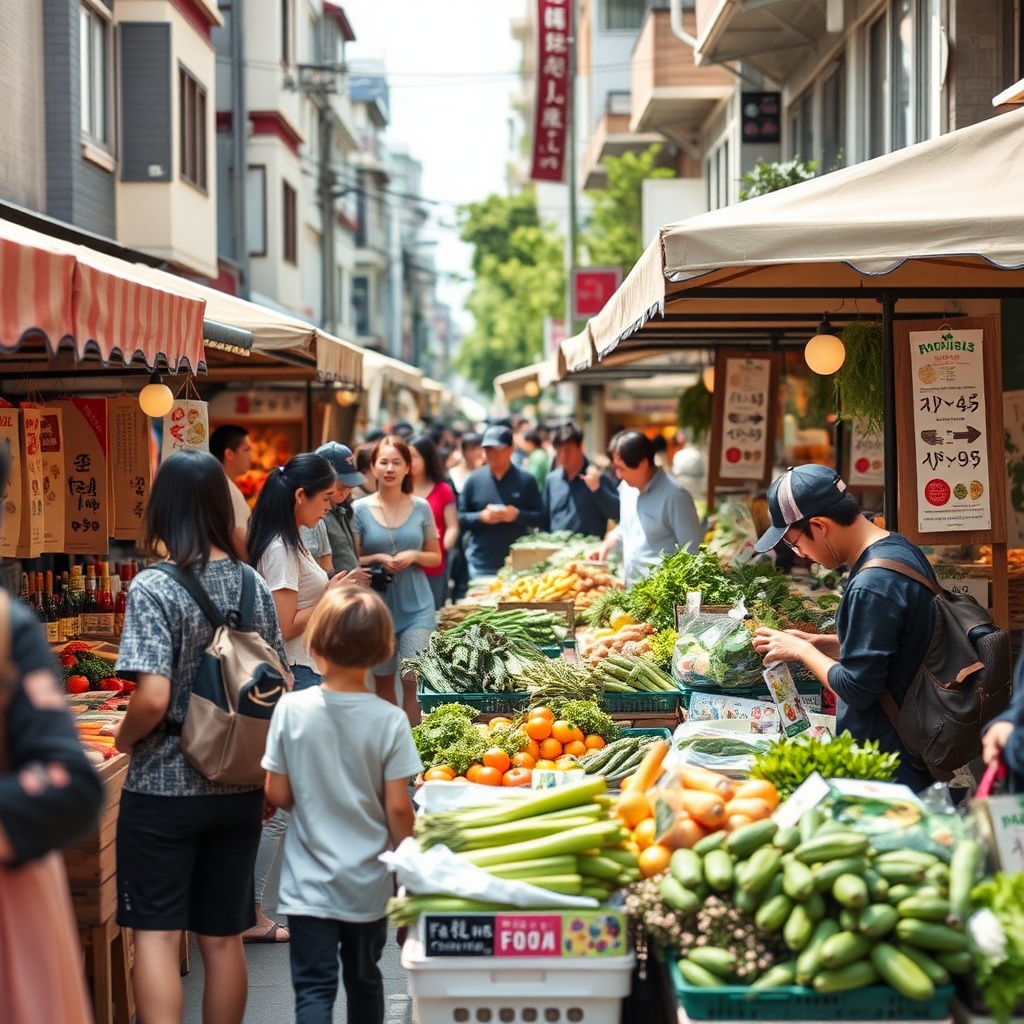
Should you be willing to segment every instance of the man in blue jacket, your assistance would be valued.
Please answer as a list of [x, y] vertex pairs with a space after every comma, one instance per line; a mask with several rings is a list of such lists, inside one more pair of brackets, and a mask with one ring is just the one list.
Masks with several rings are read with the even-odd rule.
[[502, 566], [512, 543], [520, 537], [542, 524], [544, 515], [536, 480], [530, 473], [513, 465], [512, 431], [506, 426], [490, 426], [484, 432], [482, 442], [487, 465], [472, 472], [467, 478], [458, 499], [459, 524], [464, 536], [470, 580], [495, 575]]
[[619, 496], [616, 486], [609, 477], [589, 462], [583, 450], [583, 434], [575, 424], [564, 424], [556, 429], [552, 436], [556, 468], [547, 476], [542, 496], [545, 519], [544, 529], [552, 532], [565, 530], [588, 536], [604, 537], [610, 520], [619, 521]]

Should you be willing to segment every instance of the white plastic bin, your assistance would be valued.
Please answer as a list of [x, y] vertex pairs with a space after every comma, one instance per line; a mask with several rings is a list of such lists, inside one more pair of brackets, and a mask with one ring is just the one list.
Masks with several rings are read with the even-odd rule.
[[532, 1024], [619, 1024], [622, 999], [629, 993], [634, 954], [618, 957], [425, 957], [420, 942], [410, 938], [403, 947], [401, 962], [408, 975], [410, 993], [415, 1001], [419, 1024]]

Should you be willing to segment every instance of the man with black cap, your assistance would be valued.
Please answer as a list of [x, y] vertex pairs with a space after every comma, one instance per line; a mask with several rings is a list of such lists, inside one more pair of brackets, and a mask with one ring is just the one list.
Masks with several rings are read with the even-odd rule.
[[513, 542], [541, 524], [544, 516], [536, 480], [530, 473], [512, 465], [513, 432], [506, 426], [488, 426], [481, 440], [487, 464], [468, 476], [458, 497], [459, 525], [466, 539], [466, 554], [470, 579], [494, 576], [502, 566]]
[[767, 663], [801, 661], [837, 698], [837, 731], [847, 730], [858, 740], [878, 740], [882, 750], [900, 754], [901, 763], [894, 779], [918, 791], [935, 781], [923, 766], [912, 763], [880, 701], [886, 691], [900, 707], [928, 649], [934, 628], [933, 595], [926, 587], [900, 573], [881, 567], [861, 568], [871, 559], [889, 559], [901, 562], [930, 580], [936, 577], [921, 550], [901, 535], [881, 529], [865, 517], [838, 474], [825, 466], [807, 465], [790, 469], [769, 487], [768, 502], [772, 525], [754, 547], [763, 553], [783, 542], [797, 554], [831, 569], [846, 565], [851, 573], [837, 615], [837, 635], [816, 635], [797, 630], [778, 631], [761, 627], [755, 632], [754, 647]]
[[[331, 507], [315, 529], [322, 534], [326, 532], [327, 545], [326, 550], [310, 550], [330, 576], [342, 574], [347, 582], [369, 585], [369, 571], [360, 566], [351, 525], [352, 512], [350, 498], [353, 489], [365, 483], [365, 476], [357, 471], [353, 454], [347, 446], [338, 442], [329, 442], [316, 449], [316, 454], [326, 459], [335, 471], [336, 484], [331, 496]], [[303, 540], [311, 547], [304, 532]]]

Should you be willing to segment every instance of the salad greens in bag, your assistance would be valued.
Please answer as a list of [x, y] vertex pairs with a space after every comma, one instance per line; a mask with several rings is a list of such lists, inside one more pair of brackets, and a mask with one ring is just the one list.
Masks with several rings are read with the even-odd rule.
[[752, 687], [762, 682], [763, 665], [760, 657], [753, 648], [753, 633], [744, 622], [746, 609], [742, 600], [727, 615], [687, 614], [680, 619], [677, 639], [672, 658], [672, 675], [678, 681], [694, 689], [717, 687], [726, 689]]

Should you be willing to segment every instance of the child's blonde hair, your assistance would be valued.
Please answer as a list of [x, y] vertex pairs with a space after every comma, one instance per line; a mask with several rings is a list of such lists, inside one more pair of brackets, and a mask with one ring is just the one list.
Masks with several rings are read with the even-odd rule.
[[311, 652], [330, 663], [343, 667], [369, 668], [387, 661], [392, 656], [394, 645], [394, 624], [388, 608], [376, 593], [359, 587], [347, 587], [342, 589], [327, 591], [317, 605], [308, 625], [308, 644]]

